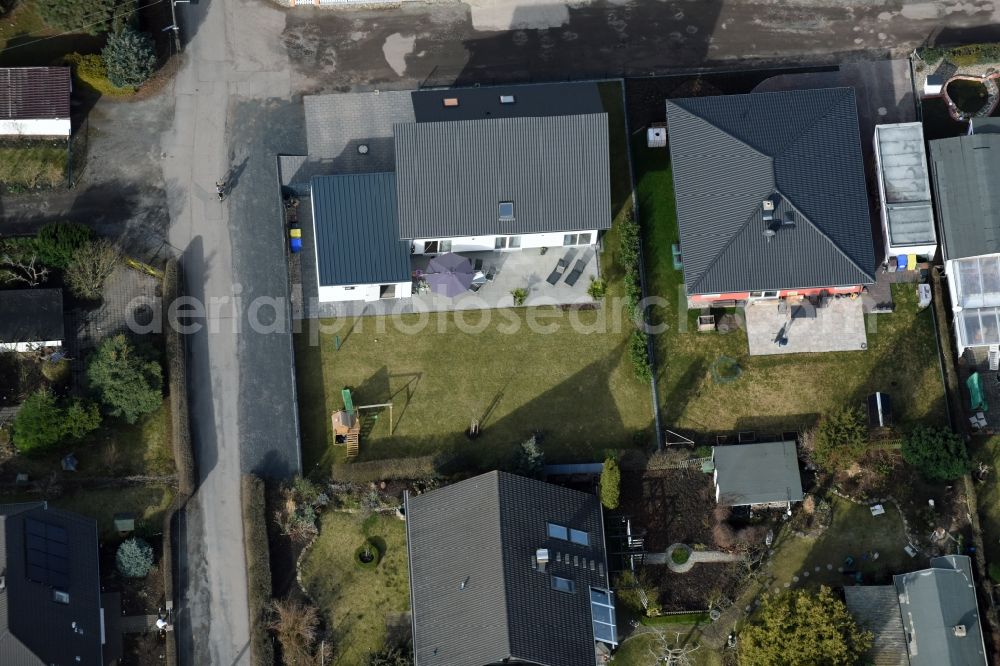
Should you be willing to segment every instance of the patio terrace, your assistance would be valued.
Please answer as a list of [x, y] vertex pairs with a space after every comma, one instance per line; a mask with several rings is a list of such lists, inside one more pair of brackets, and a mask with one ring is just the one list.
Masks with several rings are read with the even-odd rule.
[[[799, 303], [772, 301], [758, 301], [749, 303], [745, 308], [746, 326], [750, 355], [767, 355], [809, 352], [856, 351], [868, 349], [862, 299], [828, 298], [823, 306], [815, 307], [807, 301]], [[784, 344], [777, 343], [780, 338]]]
[[[293, 283], [293, 301], [301, 297], [303, 307], [293, 307], [294, 317], [307, 319], [486, 309], [514, 307], [512, 290], [523, 287], [528, 293], [524, 306], [577, 304], [594, 302], [587, 292], [590, 282], [600, 275], [598, 256], [594, 246], [548, 248], [544, 255], [538, 248], [519, 251], [459, 253], [475, 264], [480, 259], [484, 273], [494, 268], [494, 277], [475, 292], [467, 291], [451, 299], [432, 292], [418, 293], [415, 284], [413, 296], [409, 298], [373, 301], [319, 302], [312, 223], [308, 198], [303, 198], [299, 210], [303, 247], [299, 256], [301, 263], [301, 296]], [[414, 255], [411, 259], [412, 271], [426, 271], [431, 255]], [[559, 261], [564, 258], [569, 267], [554, 285], [547, 281]], [[583, 270], [575, 284], [569, 285], [565, 279], [579, 260], [584, 260]]]

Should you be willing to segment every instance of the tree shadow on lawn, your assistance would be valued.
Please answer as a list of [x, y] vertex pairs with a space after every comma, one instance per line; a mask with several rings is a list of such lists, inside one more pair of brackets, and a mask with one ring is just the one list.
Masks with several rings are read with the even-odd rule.
[[[425, 455], [441, 453], [443, 470], [486, 470], [509, 467], [519, 444], [536, 433], [540, 435], [547, 462], [592, 462], [601, 460], [606, 449], [618, 449], [634, 445], [636, 431], [626, 428], [609, 385], [609, 378], [621, 361], [625, 346], [622, 342], [609, 353], [493, 422], [488, 417], [477, 439], [468, 439], [465, 429], [447, 432], [443, 423], [439, 425], [441, 431], [431, 436], [413, 437], [401, 432], [398, 425], [394, 434], [362, 442], [358, 460], [367, 460]], [[500, 401], [495, 393], [486, 411], [502, 414], [505, 391], [501, 391]], [[383, 380], [379, 377], [373, 377], [372, 386]]]

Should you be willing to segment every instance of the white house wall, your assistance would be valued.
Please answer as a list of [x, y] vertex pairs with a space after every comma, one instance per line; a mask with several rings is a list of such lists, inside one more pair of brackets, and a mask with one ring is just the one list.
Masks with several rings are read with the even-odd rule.
[[71, 123], [69, 118], [62, 119], [10, 119], [0, 120], [0, 136], [49, 137], [69, 137], [71, 132]]
[[58, 340], [52, 341], [38, 341], [28, 342], [6, 343], [0, 343], [0, 351], [5, 352], [29, 352], [38, 350], [49, 347], [62, 347], [62, 341]]
[[[412, 244], [414, 254], [424, 254], [425, 243], [443, 240], [450, 240], [452, 244], [450, 252], [465, 252], [496, 251], [496, 240], [498, 236], [491, 235], [478, 237], [461, 237], [434, 239], [415, 239]], [[512, 250], [548, 247], [563, 247], [564, 236], [568, 233], [581, 234], [590, 234], [590, 245], [596, 244], [597, 238], [597, 230], [588, 230], [580, 232], [563, 232], [528, 234], [519, 235], [521, 246]]]
[[[320, 302], [367, 301], [373, 301], [381, 299], [382, 284], [360, 284], [356, 285], [319, 286], [318, 298]], [[395, 287], [395, 298], [409, 298], [412, 294], [412, 281], [393, 283]]]

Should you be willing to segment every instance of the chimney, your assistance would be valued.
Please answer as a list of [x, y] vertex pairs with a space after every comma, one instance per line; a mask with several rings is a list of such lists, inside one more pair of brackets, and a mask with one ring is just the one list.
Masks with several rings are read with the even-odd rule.
[[953, 629], [955, 637], [966, 637], [967, 633], [965, 625], [959, 624], [961, 625], [956, 625]]
[[768, 198], [762, 201], [762, 219], [766, 222], [771, 222], [774, 218], [775, 203], [772, 199]]
[[544, 573], [546, 566], [549, 561], [549, 553], [548, 549], [544, 548], [539, 548], [536, 552], [536, 559], [538, 563], [538, 570]]

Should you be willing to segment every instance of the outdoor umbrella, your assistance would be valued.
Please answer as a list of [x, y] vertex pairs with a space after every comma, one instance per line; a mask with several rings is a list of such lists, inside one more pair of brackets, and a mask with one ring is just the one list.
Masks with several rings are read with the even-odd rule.
[[450, 298], [456, 296], [469, 289], [472, 281], [474, 270], [468, 259], [454, 253], [445, 253], [430, 260], [425, 278], [430, 287], [434, 292]]

